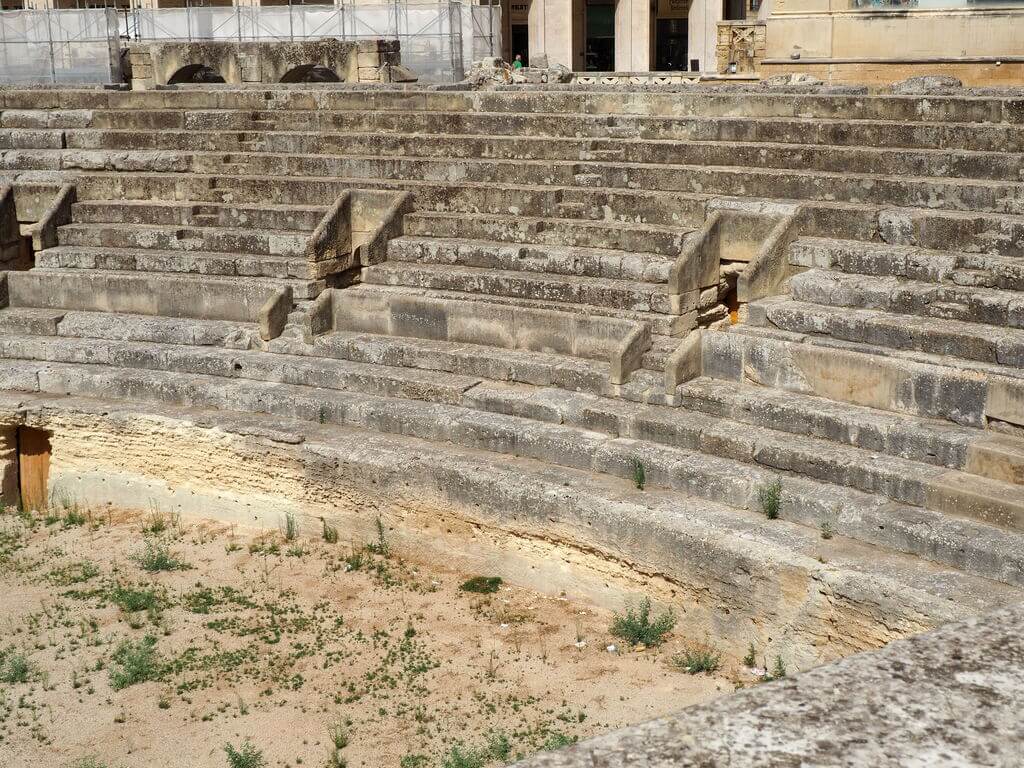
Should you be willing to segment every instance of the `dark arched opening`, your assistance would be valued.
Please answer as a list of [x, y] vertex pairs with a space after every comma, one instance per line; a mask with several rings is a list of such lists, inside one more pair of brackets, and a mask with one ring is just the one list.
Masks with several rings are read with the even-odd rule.
[[281, 83], [308, 83], [341, 82], [340, 78], [334, 71], [327, 67], [319, 64], [309, 64], [296, 67], [288, 71], [280, 80]]
[[226, 83], [224, 79], [215, 69], [203, 64], [192, 64], [179, 68], [168, 81], [169, 85], [178, 84]]

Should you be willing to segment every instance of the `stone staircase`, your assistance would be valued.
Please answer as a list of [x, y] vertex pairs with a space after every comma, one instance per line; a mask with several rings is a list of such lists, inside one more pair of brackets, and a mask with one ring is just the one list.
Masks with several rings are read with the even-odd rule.
[[[0, 311], [0, 388], [46, 394], [249, 412], [422, 442], [483, 461], [530, 462], [626, 489], [640, 463], [650, 488], [665, 491], [689, 512], [707, 510], [736, 552], [768, 540], [804, 558], [825, 529], [861, 555], [843, 562], [844, 575], [862, 567], [941, 601], [955, 601], [958, 589], [1010, 599], [1024, 584], [1024, 303], [1017, 297], [1024, 280], [1024, 118], [1016, 101], [1000, 97], [940, 98], [739, 93], [724, 89], [694, 93], [343, 91], [89, 93], [55, 90], [34, 107], [24, 93], [2, 93], [0, 170], [11, 183], [55, 179], [76, 185], [71, 217], [29, 272], [7, 274], [11, 305]], [[359, 264], [358, 277], [330, 289], [304, 256], [310, 234], [343, 189], [406, 189], [415, 199], [380, 262]], [[774, 263], [762, 254], [724, 253], [710, 297], [677, 290], [688, 249], [714, 211], [736, 210], [755, 217], [780, 208], [799, 211]], [[292, 291], [285, 334], [260, 339], [256, 306], [282, 287]], [[778, 289], [745, 298], [731, 325], [725, 303], [753, 268], [774, 270]], [[765, 534], [761, 494], [778, 481], [782, 487], [780, 528]]]

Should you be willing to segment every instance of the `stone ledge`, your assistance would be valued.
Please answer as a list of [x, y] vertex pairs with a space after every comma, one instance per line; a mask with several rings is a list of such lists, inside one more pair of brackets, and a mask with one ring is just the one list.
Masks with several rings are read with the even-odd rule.
[[563, 751], [543, 754], [516, 764], [522, 768], [653, 768], [686, 766], [752, 768], [831, 766], [1020, 766], [1020, 711], [1024, 696], [1024, 608], [1023, 604], [945, 627], [809, 671], [793, 678], [747, 690], [671, 716], [607, 734]]

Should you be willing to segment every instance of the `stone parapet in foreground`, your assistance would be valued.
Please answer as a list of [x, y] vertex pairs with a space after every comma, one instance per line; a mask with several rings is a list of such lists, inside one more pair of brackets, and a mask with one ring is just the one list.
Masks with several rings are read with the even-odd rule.
[[616, 731], [561, 751], [543, 754], [517, 764], [522, 768], [654, 768], [688, 766], [743, 768], [834, 766], [929, 766], [1021, 766], [1024, 758], [1024, 605], [963, 621], [830, 664], [788, 679], [749, 689], [669, 717]]

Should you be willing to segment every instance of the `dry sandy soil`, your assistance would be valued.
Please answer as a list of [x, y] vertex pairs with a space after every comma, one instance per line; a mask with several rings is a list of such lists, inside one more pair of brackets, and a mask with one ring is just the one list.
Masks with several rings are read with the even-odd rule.
[[503, 584], [494, 594], [475, 594], [460, 587], [469, 576], [413, 560], [413, 553], [388, 551], [386, 531], [378, 542], [323, 541], [322, 531], [302, 531], [290, 542], [283, 531], [242, 531], [214, 523], [187, 524], [158, 513], [64, 511], [43, 516], [5, 512], [0, 517], [0, 763], [5, 767], [106, 766], [229, 766], [226, 743], [240, 750], [247, 740], [269, 766], [370, 766], [374, 768], [468, 768], [501, 764], [619, 726], [648, 719], [734, 690], [725, 673], [689, 675], [672, 663], [684, 644], [671, 636], [658, 649], [633, 649], [610, 633], [612, 615], [567, 597], [551, 598]]

